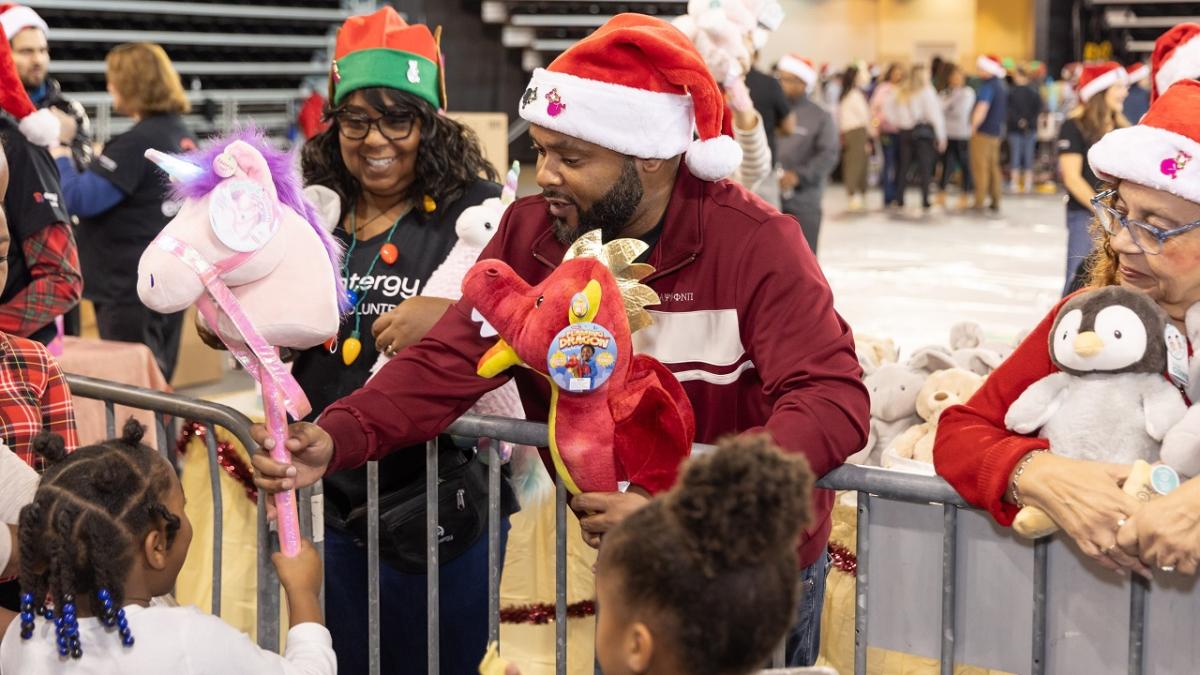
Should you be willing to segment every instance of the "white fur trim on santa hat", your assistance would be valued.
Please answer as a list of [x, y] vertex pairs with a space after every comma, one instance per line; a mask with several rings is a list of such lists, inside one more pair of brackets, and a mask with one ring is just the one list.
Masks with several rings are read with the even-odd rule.
[[10, 41], [23, 29], [33, 27], [38, 28], [48, 36], [49, 30], [47, 23], [31, 8], [24, 6], [15, 6], [0, 14], [0, 25], [3, 29], [5, 34]]
[[1138, 63], [1137, 65], [1127, 71], [1127, 79], [1130, 84], [1135, 84], [1149, 77], [1151, 73], [1151, 71], [1148, 65], [1144, 63]]
[[1007, 72], [1003, 65], [984, 55], [977, 57], [977, 67], [991, 75], [998, 78], [1006, 78]]
[[1110, 70], [1095, 78], [1079, 89], [1078, 95], [1082, 102], [1086, 102], [1091, 99], [1095, 95], [1105, 91], [1115, 85], [1127, 81], [1127, 74], [1124, 68], [1116, 66]]
[[689, 145], [685, 160], [688, 168], [694, 176], [707, 181], [717, 181], [731, 176], [742, 162], [743, 154], [740, 145], [731, 137], [724, 135], [705, 140], [695, 140]]
[[58, 118], [48, 109], [41, 109], [28, 115], [19, 121], [19, 128], [23, 135], [32, 143], [39, 146], [48, 147], [58, 142], [61, 130], [61, 124]]
[[1158, 95], [1161, 96], [1173, 84], [1182, 80], [1200, 78], [1200, 35], [1197, 35], [1175, 48], [1168, 59], [1158, 65], [1158, 69], [1154, 76]]
[[1112, 131], [1091, 147], [1088, 156], [1089, 164], [1097, 176], [1107, 181], [1126, 180], [1145, 186], [1165, 191], [1195, 203], [1200, 203], [1200, 144], [1190, 138], [1165, 129], [1141, 124]]
[[693, 138], [694, 120], [692, 99], [689, 95], [661, 93], [590, 79], [540, 68], [535, 70], [519, 105], [520, 116], [532, 123], [633, 157], [667, 159], [684, 154]]
[[789, 55], [784, 55], [780, 60], [778, 64], [779, 70], [792, 74], [804, 81], [808, 88], [812, 89], [818, 78], [818, 74], [814, 68], [800, 59]]

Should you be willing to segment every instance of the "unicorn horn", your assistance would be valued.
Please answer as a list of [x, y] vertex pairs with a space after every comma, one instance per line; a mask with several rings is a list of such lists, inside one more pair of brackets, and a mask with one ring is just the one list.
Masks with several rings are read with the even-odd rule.
[[201, 176], [205, 172], [202, 168], [192, 163], [154, 149], [147, 149], [144, 154], [147, 159], [153, 162], [175, 182], [184, 182]]
[[520, 162], [514, 160], [507, 175], [500, 199], [502, 203], [506, 205], [514, 201], [516, 197], [520, 170]]

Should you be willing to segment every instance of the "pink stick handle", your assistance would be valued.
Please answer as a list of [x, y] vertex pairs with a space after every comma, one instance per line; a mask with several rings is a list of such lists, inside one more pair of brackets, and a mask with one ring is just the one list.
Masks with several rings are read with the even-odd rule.
[[[277, 462], [290, 464], [292, 459], [286, 445], [288, 434], [287, 418], [280, 392], [271, 378], [262, 378], [264, 408], [267, 426], [274, 442], [274, 447], [271, 452], [272, 458]], [[275, 501], [279, 543], [281, 552], [288, 557], [294, 557], [299, 553], [301, 546], [301, 539], [295, 489], [274, 494]]]

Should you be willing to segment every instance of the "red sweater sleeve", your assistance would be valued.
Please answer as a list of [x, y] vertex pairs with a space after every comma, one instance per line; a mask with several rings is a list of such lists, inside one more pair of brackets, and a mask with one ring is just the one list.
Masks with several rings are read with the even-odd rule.
[[750, 239], [738, 267], [737, 298], [743, 341], [761, 377], [765, 393], [775, 401], [764, 430], [785, 450], [804, 454], [816, 476], [821, 476], [844, 463], [845, 459], [865, 445], [869, 420], [869, 396], [863, 383], [850, 328], [834, 309], [833, 294], [813, 255], [804, 242], [794, 220], [782, 217], [766, 222]]
[[966, 404], [948, 408], [940, 417], [933, 454], [936, 471], [948, 481], [965, 500], [990, 512], [1000, 525], [1010, 525], [1018, 510], [1015, 506], [1003, 501], [1011, 473], [1020, 459], [1031, 451], [1048, 449], [1050, 444], [1044, 439], [1016, 434], [1005, 427], [1004, 419], [1011, 404], [1033, 383], [1057, 371], [1049, 355], [1049, 334], [1062, 302], [1047, 315], [1003, 364], [988, 377], [983, 386]]
[[[471, 319], [471, 307], [460, 301], [448, 309], [442, 318], [421, 341], [402, 351], [362, 388], [327, 407], [316, 423], [333, 437], [335, 451], [328, 473], [359, 466], [370, 460], [378, 460], [394, 450], [426, 441], [438, 435], [470, 408], [483, 394], [505, 384], [509, 377], [483, 378], [476, 373], [478, 359], [495, 343], [495, 338], [481, 338], [480, 325]], [[482, 253], [480, 259], [500, 258], [507, 230], [507, 213], [496, 235]]]

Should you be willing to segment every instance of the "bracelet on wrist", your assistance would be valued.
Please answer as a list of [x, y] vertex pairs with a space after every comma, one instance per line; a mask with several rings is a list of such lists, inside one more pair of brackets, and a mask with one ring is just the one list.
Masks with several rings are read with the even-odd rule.
[[1019, 508], [1025, 508], [1025, 504], [1020, 497], [1019, 485], [1019, 481], [1030, 462], [1039, 454], [1046, 450], [1035, 450], [1026, 455], [1018, 464], [1012, 476], [1010, 483], [1010, 489], [1013, 503]]

